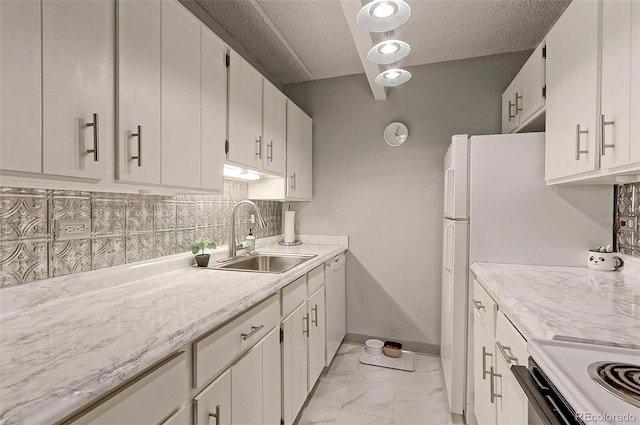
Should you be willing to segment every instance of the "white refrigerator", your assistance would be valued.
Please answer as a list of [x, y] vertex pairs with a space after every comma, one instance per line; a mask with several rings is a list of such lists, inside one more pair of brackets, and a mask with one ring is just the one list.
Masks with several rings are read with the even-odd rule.
[[468, 361], [469, 265], [476, 261], [521, 264], [585, 266], [585, 251], [594, 246], [611, 243], [613, 220], [613, 186], [547, 186], [544, 179], [544, 133], [515, 134], [479, 136], [455, 135], [445, 156], [444, 173], [444, 198], [441, 335], [441, 357], [450, 412], [473, 417], [473, 398], [466, 388], [467, 376], [472, 376], [471, 366]]

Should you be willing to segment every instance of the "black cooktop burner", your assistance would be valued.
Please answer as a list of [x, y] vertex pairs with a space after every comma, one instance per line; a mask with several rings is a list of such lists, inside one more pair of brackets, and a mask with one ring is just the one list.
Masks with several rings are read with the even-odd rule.
[[630, 403], [640, 408], [640, 365], [624, 363], [608, 362], [597, 362], [588, 366], [588, 372], [591, 378], [597, 383], [605, 389], [623, 400]]

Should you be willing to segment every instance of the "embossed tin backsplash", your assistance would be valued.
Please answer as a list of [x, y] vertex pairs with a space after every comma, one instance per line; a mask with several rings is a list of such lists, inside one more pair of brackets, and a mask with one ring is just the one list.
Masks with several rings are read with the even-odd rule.
[[[615, 228], [617, 245], [617, 250], [622, 253], [635, 256], [640, 258], [640, 183], [623, 185], [618, 186], [616, 205], [616, 224]], [[624, 222], [625, 226], [621, 225]]]
[[[227, 244], [230, 211], [236, 202], [248, 197], [248, 183], [225, 181], [223, 195], [188, 195], [168, 196], [7, 188], [0, 188], [0, 287], [7, 287], [39, 279], [65, 275], [189, 251], [188, 247], [197, 237], [209, 236], [219, 245]], [[268, 201], [256, 201], [268, 224], [266, 230], [249, 223], [251, 210], [244, 206], [239, 208], [236, 224], [236, 234], [240, 237], [247, 235], [251, 226], [257, 238], [282, 234], [282, 211], [280, 202]], [[92, 236], [86, 239], [59, 241], [54, 240], [54, 223], [60, 219], [92, 219]]]

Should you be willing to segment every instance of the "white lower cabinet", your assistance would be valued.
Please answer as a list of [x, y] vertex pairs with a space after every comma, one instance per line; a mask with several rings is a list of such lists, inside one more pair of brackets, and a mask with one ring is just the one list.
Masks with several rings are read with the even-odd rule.
[[232, 402], [231, 419], [231, 424], [240, 424], [253, 425], [262, 424], [262, 412], [263, 406], [262, 397], [263, 393], [262, 380], [262, 343], [255, 346], [237, 363], [231, 368], [231, 398]]
[[308, 359], [308, 372], [309, 376], [308, 383], [308, 392], [312, 390], [322, 371], [325, 365], [326, 337], [325, 308], [325, 287], [323, 286], [308, 298], [307, 307], [309, 312]]
[[[525, 340], [509, 320], [502, 312], [488, 308], [487, 302], [477, 300], [489, 295], [475, 281], [473, 301], [475, 305], [473, 329], [473, 383], [475, 416], [479, 425], [501, 425], [524, 424], [528, 423], [528, 402], [521, 388], [510, 369], [514, 365], [526, 365], [528, 357]], [[481, 313], [489, 311], [489, 315]]]
[[503, 313], [498, 312], [496, 324], [495, 361], [495, 392], [500, 395], [496, 400], [497, 425], [524, 424], [528, 423], [528, 402], [524, 393], [510, 369], [514, 365], [527, 365], [528, 354], [526, 348], [526, 341]]
[[474, 390], [475, 412], [477, 420], [479, 425], [492, 424], [496, 424], [496, 413], [495, 404], [491, 396], [493, 389], [492, 378], [493, 380], [493, 372], [494, 344], [493, 338], [477, 310], [474, 313], [473, 333], [474, 341], [474, 363], [473, 386]]
[[194, 425], [208, 425], [211, 421], [217, 425], [231, 425], [231, 370], [227, 370], [199, 394], [195, 397], [193, 402], [194, 418]]
[[188, 388], [188, 356], [182, 351], [177, 353], [118, 390], [104, 401], [91, 406], [78, 416], [63, 423], [68, 424], [90, 424], [94, 425], [133, 424], [141, 424], [145, 423], [162, 424], [167, 423], [180, 424], [181, 412], [187, 402]]
[[307, 337], [309, 326], [306, 302], [303, 301], [289, 316], [282, 320], [282, 361], [283, 371], [282, 390], [283, 398], [282, 402], [283, 408], [282, 418], [285, 425], [292, 425], [308, 394], [307, 379], [308, 368], [307, 361]]

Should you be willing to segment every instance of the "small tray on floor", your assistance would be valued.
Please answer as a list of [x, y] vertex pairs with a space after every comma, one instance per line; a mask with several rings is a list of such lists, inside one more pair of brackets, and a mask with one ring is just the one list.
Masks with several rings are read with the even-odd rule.
[[397, 358], [390, 357], [383, 354], [377, 355], [372, 355], [366, 352], [366, 348], [363, 347], [360, 359], [360, 363], [371, 365], [408, 371], [416, 371], [416, 357], [414, 352], [403, 350], [401, 357]]

